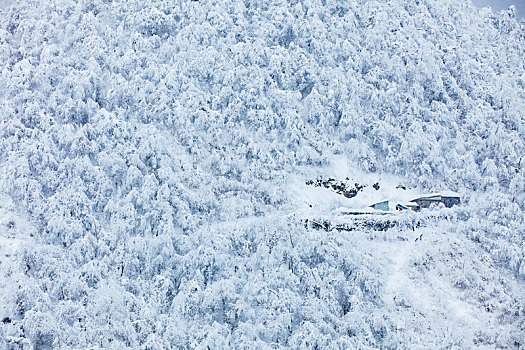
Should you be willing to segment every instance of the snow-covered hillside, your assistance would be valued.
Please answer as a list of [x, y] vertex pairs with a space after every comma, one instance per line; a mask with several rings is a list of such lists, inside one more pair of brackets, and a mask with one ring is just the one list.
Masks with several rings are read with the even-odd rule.
[[[511, 10], [497, 15], [463, 0], [262, 1], [22, 0], [0, 6], [0, 348], [108, 348], [113, 349], [220, 348], [518, 348], [525, 344], [525, 26]], [[353, 200], [305, 182], [321, 177], [348, 178], [364, 184], [403, 184], [419, 193], [449, 190], [462, 196], [461, 206], [437, 208], [423, 226], [346, 232], [314, 230], [303, 221], [312, 216], [335, 217], [338, 209], [376, 198], [373, 191]]]

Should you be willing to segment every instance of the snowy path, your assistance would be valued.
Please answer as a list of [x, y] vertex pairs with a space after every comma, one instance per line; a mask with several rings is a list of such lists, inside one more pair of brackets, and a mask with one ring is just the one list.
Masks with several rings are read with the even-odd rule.
[[440, 243], [436, 241], [428, 243], [421, 241], [410, 241], [400, 244], [391, 259], [392, 263], [392, 271], [385, 285], [385, 290], [387, 294], [392, 299], [386, 301], [396, 306], [407, 307], [411, 306], [417, 309], [426, 316], [440, 310], [449, 318], [453, 318], [459, 323], [464, 324], [468, 324], [472, 322], [480, 323], [476, 316], [476, 310], [471, 304], [461, 299], [456, 291], [450, 287], [448, 282], [434, 276], [434, 279], [425, 284], [420, 280], [410, 276], [414, 265], [411, 266], [411, 261], [418, 256], [424, 246], [429, 244], [434, 245]]
[[[384, 259], [390, 272], [384, 284], [383, 300], [389, 307], [400, 315], [397, 330], [410, 330], [415, 334], [427, 333], [442, 334], [442, 339], [436, 338], [436, 344], [443, 346], [466, 346], [470, 347], [476, 344], [464, 340], [484, 339], [498, 345], [498, 326], [506, 312], [502, 300], [516, 293], [509, 293], [511, 288], [519, 288], [519, 285], [503, 285], [498, 279], [500, 271], [492, 264], [480, 263], [479, 259], [486, 259], [486, 254], [473, 242], [462, 236], [446, 233], [446, 229], [437, 227], [421, 228], [408, 235], [412, 237], [406, 241], [395, 241], [377, 242], [381, 248], [377, 249], [378, 259]], [[481, 286], [491, 279], [495, 287], [494, 291], [484, 290]], [[423, 232], [423, 239], [414, 241]], [[456, 325], [453, 329], [444, 325]], [[463, 343], [456, 343], [459, 338]], [[498, 297], [494, 297], [496, 289]]]

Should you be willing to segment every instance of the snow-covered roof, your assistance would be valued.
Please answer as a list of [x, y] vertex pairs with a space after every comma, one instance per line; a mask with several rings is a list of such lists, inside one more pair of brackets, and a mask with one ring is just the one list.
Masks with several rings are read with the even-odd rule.
[[445, 197], [455, 197], [459, 198], [460, 197], [458, 193], [450, 191], [445, 191], [443, 192], [426, 194], [422, 194], [411, 200], [413, 201], [418, 199], [427, 198], [440, 197], [438, 198]]

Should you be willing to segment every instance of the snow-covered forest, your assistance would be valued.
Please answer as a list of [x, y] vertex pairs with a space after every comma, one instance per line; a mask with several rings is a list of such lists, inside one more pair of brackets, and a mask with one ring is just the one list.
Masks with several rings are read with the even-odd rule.
[[[5, 5], [0, 11], [0, 349], [206, 349], [491, 348], [515, 349], [525, 346], [525, 26], [511, 9], [498, 14], [474, 7], [470, 0], [256, 0], [128, 0], [21, 0]], [[304, 185], [306, 181], [325, 176], [347, 177], [363, 184], [378, 181], [403, 184], [423, 192], [450, 190], [462, 195], [461, 206], [434, 209], [433, 219], [415, 230], [397, 226], [381, 232], [366, 229], [349, 232], [317, 230], [303, 224], [308, 215], [332, 215], [334, 208], [347, 205], [346, 198]]]

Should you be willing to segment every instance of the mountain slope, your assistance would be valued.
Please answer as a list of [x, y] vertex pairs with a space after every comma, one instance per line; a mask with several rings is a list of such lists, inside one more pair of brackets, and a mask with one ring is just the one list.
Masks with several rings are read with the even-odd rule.
[[[10, 285], [0, 306], [0, 346], [28, 342], [37, 347], [165, 348], [380, 347], [514, 347], [525, 342], [524, 278], [525, 146], [525, 28], [511, 11], [495, 15], [463, 1], [231, 1], [59, 1], [54, 2], [22, 1], [0, 11], [0, 107], [0, 191], [17, 205], [18, 220], [35, 229], [30, 241], [16, 253], [15, 272], [1, 268]], [[349, 176], [361, 183], [373, 178], [403, 182], [422, 191], [449, 189], [462, 194], [462, 207], [441, 210], [437, 220], [416, 231], [393, 228], [385, 233], [364, 232], [340, 233], [305, 229], [302, 215], [332, 215], [333, 203], [309, 209], [306, 182], [320, 176]], [[2, 225], [2, 237], [21, 238]]]

